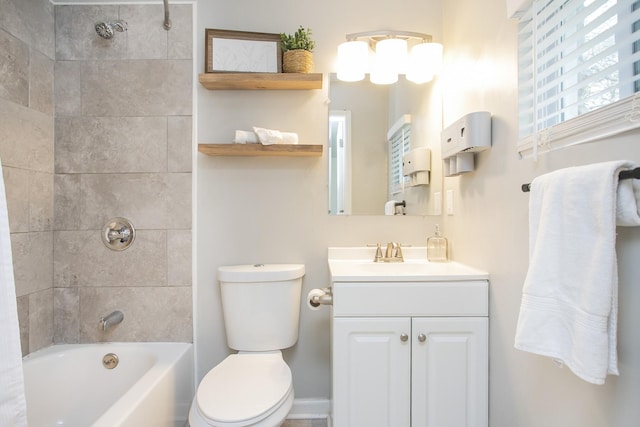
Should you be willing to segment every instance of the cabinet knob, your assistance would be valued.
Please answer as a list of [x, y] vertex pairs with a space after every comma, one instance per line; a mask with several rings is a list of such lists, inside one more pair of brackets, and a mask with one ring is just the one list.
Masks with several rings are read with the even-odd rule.
[[404, 342], [408, 341], [408, 337], [409, 338], [407, 334], [406, 333], [402, 333], [400, 336], [400, 340], [403, 342]]
[[422, 333], [418, 335], [418, 338], [419, 342], [425, 342], [426, 340], [426, 335]]

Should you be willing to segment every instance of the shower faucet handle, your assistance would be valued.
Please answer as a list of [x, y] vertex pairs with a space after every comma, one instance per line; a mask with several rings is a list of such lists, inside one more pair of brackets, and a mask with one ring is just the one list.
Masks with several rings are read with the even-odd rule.
[[132, 223], [127, 218], [117, 217], [106, 223], [101, 234], [103, 242], [109, 249], [119, 251], [127, 249], [134, 241], [136, 233]]

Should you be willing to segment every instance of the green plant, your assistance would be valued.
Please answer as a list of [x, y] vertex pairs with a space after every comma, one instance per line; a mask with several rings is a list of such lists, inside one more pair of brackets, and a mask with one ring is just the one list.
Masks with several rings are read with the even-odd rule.
[[301, 25], [298, 30], [293, 34], [288, 35], [284, 33], [280, 33], [282, 50], [284, 52], [291, 50], [302, 49], [307, 51], [312, 52], [315, 46], [315, 42], [311, 38], [312, 32], [310, 28], [304, 29]]

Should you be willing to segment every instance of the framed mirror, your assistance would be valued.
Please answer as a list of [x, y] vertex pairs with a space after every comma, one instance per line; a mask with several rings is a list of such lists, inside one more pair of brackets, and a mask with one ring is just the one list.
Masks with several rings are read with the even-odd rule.
[[[419, 85], [406, 81], [402, 75], [395, 85], [375, 85], [366, 80], [358, 82], [341, 82], [331, 73], [329, 80], [329, 99], [328, 185], [329, 189], [328, 211], [330, 215], [389, 215], [389, 204], [393, 201], [406, 204], [393, 211], [410, 215], [428, 215], [439, 214], [434, 202], [434, 193], [442, 191], [442, 163], [440, 153], [440, 135], [442, 128], [442, 101], [437, 81]], [[402, 156], [411, 150], [426, 147], [431, 153], [429, 184], [418, 184], [402, 174]], [[392, 131], [399, 129], [393, 146], [390, 140], [394, 141]]]

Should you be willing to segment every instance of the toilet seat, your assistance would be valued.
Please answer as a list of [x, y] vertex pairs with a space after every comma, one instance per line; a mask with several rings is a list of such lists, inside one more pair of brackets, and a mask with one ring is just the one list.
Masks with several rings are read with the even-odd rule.
[[205, 376], [198, 387], [195, 400], [199, 414], [210, 424], [214, 426], [228, 426], [239, 427], [252, 425], [274, 413], [291, 394], [293, 389], [291, 372], [279, 351], [267, 353], [242, 353], [230, 355]]

